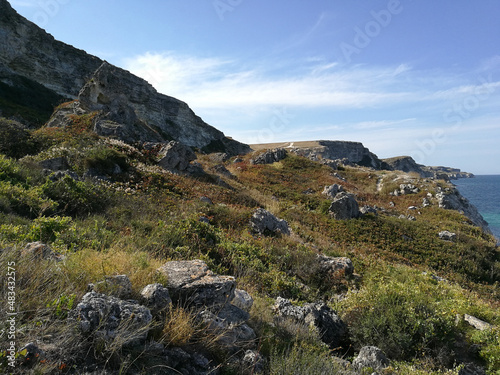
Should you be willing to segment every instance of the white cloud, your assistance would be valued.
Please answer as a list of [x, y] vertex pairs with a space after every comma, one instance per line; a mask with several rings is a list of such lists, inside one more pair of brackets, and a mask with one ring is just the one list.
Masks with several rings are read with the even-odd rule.
[[[125, 68], [149, 81], [159, 91], [186, 101], [194, 108], [214, 108], [272, 106], [326, 107], [359, 108], [379, 106], [408, 100], [412, 94], [395, 88], [395, 77], [408, 69], [403, 67], [384, 69], [385, 68], [371, 69], [335, 70], [336, 63], [318, 64], [310, 68], [308, 72], [300, 74], [293, 72], [290, 66], [290, 75], [285, 78], [271, 74], [263, 68], [253, 67], [249, 69], [241, 68], [237, 61], [214, 58], [199, 58], [175, 55], [171, 53], [148, 53], [125, 60]], [[274, 69], [270, 66], [269, 71]]]

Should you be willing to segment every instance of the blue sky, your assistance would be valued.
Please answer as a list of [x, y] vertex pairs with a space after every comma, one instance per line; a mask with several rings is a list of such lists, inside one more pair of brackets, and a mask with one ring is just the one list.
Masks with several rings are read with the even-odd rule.
[[452, 166], [478, 174], [500, 174], [500, 0], [372, 0], [151, 0], [147, 1], [115, 0], [11, 0], [12, 6], [21, 14], [45, 29], [57, 39], [85, 50], [146, 79], [161, 92], [183, 100], [207, 122], [230, 136], [247, 143], [261, 143], [325, 139], [359, 141], [380, 157], [411, 155], [422, 164]]

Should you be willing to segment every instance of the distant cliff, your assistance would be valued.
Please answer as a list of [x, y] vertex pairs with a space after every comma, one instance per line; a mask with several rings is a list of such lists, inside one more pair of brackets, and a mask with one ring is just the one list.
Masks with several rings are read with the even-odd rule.
[[232, 154], [244, 153], [250, 150], [247, 146], [224, 136], [222, 132], [207, 124], [191, 110], [187, 104], [174, 98], [158, 93], [149, 83], [125, 70], [115, 67], [92, 55], [56, 40], [49, 34], [17, 13], [6, 0], [0, 0], [0, 97], [0, 114], [9, 117], [15, 117], [33, 125], [41, 125], [49, 118], [54, 106], [70, 99], [78, 99], [70, 106], [66, 106], [52, 117], [50, 122], [51, 126], [65, 126], [64, 116], [97, 111], [99, 121], [94, 124], [97, 133], [118, 137], [126, 141], [141, 141], [160, 142], [176, 140], [193, 147], [208, 151], [223, 151]]
[[386, 164], [381, 160], [360, 142], [323, 140], [317, 141], [310, 141], [264, 144], [255, 144], [249, 146], [254, 150], [277, 148], [284, 148], [291, 152], [301, 156], [304, 156], [312, 160], [319, 160], [337, 162], [344, 164], [353, 164], [373, 168], [378, 170], [382, 169], [386, 169]]
[[463, 172], [460, 169], [440, 166], [428, 166], [417, 164], [413, 158], [409, 156], [400, 156], [391, 158], [383, 159], [381, 160], [385, 163], [393, 170], [400, 170], [407, 173], [411, 172], [418, 173], [422, 177], [430, 177], [448, 180], [462, 178], [471, 178], [475, 176], [471, 173]]

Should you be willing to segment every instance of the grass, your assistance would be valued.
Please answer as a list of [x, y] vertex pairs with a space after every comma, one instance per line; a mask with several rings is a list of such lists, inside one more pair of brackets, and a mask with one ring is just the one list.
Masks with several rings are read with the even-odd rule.
[[[23, 135], [25, 141], [37, 140], [37, 149], [28, 157], [17, 159], [0, 155], [0, 239], [3, 250], [0, 254], [0, 263], [16, 261], [19, 296], [19, 341], [30, 342], [50, 334], [53, 338], [64, 337], [70, 329], [64, 318], [85, 292], [88, 284], [103, 280], [107, 276], [125, 274], [131, 279], [135, 299], [144, 286], [158, 281], [155, 270], [168, 260], [203, 259], [214, 272], [236, 276], [239, 287], [248, 290], [255, 300], [250, 323], [259, 335], [261, 352], [268, 358], [267, 373], [278, 374], [291, 369], [297, 373], [320, 373], [345, 370], [332, 361], [330, 354], [306, 329], [289, 322], [275, 323], [271, 307], [276, 296], [293, 299], [297, 304], [325, 300], [350, 324], [352, 348], [343, 348], [351, 357], [362, 345], [378, 345], [395, 361], [389, 371], [404, 374], [416, 373], [447, 374], [456, 373], [454, 361], [458, 359], [453, 342], [459, 339], [479, 346], [480, 359], [493, 375], [500, 372], [498, 330], [478, 334], [455, 320], [457, 314], [469, 314], [500, 326], [498, 281], [500, 277], [500, 254], [493, 238], [472, 225], [459, 213], [438, 208], [436, 204], [411, 213], [417, 217], [415, 222], [397, 218], [412, 205], [419, 206], [427, 192], [434, 193], [440, 182], [419, 180], [414, 176], [397, 176], [391, 172], [348, 167], [338, 171], [294, 155], [272, 165], [251, 165], [247, 154], [239, 164], [225, 163], [235, 178], [224, 178], [225, 186], [218, 184], [216, 178], [194, 178], [169, 174], [156, 167], [154, 158], [139, 147], [97, 137], [90, 131], [91, 117], [74, 119], [76, 126], [65, 129], [43, 129]], [[204, 334], [191, 311], [180, 306], [164, 312], [168, 318], [155, 337], [169, 347], [203, 347], [222, 363], [226, 360], [215, 343], [216, 338]], [[380, 207], [379, 214], [346, 221], [336, 221], [327, 214], [329, 202], [321, 193], [324, 187], [336, 183], [355, 194], [360, 204]], [[109, 369], [147, 369], [148, 363], [141, 353], [124, 353], [83, 339], [72, 343], [76, 351], [86, 348], [90, 356]], [[109, 176], [109, 182], [98, 182], [67, 177], [54, 181], [43, 174], [36, 162], [59, 156], [66, 157], [71, 168], [81, 177], [90, 166]], [[249, 220], [256, 207], [264, 207], [289, 223], [293, 236], [257, 236], [250, 232]], [[352, 258], [358, 276], [325, 278], [319, 274], [315, 260], [318, 253]], [[65, 262], [37, 261], [22, 258], [19, 251], [26, 243], [41, 240], [66, 257]], [[405, 178], [421, 188], [421, 193], [397, 197], [389, 195]], [[58, 361], [55, 357], [47, 363], [38, 363], [38, 371], [64, 372], [62, 365], [71, 366], [70, 360]], [[457, 242], [440, 241], [437, 235], [441, 230], [450, 230], [458, 234]], [[214, 164], [208, 157], [199, 156], [207, 171]], [[118, 164], [123, 173], [115, 176], [109, 172]], [[430, 275], [445, 277], [446, 282], [436, 282]], [[199, 201], [202, 196], [211, 198], [213, 205]], [[336, 178], [334, 171], [347, 181]]]

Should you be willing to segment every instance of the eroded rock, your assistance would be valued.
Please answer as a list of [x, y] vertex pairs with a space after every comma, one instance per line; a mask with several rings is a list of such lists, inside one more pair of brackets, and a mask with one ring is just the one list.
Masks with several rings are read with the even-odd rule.
[[166, 286], [173, 301], [182, 304], [198, 306], [222, 306], [231, 301], [234, 297], [234, 292], [236, 284], [234, 277], [228, 276], [220, 276], [210, 271], [206, 263], [200, 260], [194, 260], [190, 261], [176, 261], [168, 262], [157, 270], [167, 278]]
[[95, 292], [89, 292], [83, 296], [81, 301], [69, 316], [78, 322], [78, 327], [83, 334], [92, 334], [106, 341], [113, 341], [123, 346], [133, 346], [141, 343], [145, 341], [149, 332], [152, 319], [151, 313], [149, 309], [133, 301], [125, 301], [118, 298]]
[[291, 231], [286, 221], [278, 218], [265, 209], [259, 208], [252, 216], [250, 223], [252, 230], [257, 233], [263, 235], [270, 233], [289, 235]]
[[254, 158], [250, 160], [251, 165], [252, 164], [270, 164], [281, 161], [281, 160], [285, 159], [287, 155], [287, 151], [285, 149], [281, 148], [275, 148], [277, 149], [268, 150], [260, 154]]
[[346, 220], [359, 217], [360, 215], [359, 206], [353, 194], [345, 192], [341, 192], [336, 195], [331, 204], [329, 210], [330, 214], [337, 220]]
[[288, 300], [278, 296], [274, 309], [277, 314], [278, 318], [288, 318], [292, 319], [298, 323], [308, 326], [314, 330], [317, 334], [319, 339], [333, 348], [339, 347], [344, 340], [347, 333], [347, 326], [325, 303], [309, 303], [302, 306], [295, 306]]
[[358, 355], [353, 362], [353, 367], [359, 371], [361, 371], [365, 368], [371, 368], [375, 370], [383, 370], [389, 366], [390, 362], [385, 355], [379, 348], [372, 346], [364, 346], [360, 351]]

